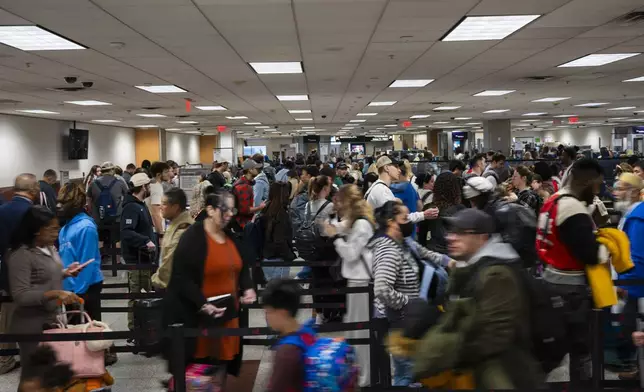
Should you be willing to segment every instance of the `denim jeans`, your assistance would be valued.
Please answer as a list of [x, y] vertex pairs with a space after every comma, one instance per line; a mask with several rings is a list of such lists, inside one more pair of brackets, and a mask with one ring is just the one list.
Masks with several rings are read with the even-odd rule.
[[405, 387], [409, 386], [413, 381], [413, 363], [411, 359], [393, 356], [393, 363], [394, 373], [392, 381], [392, 386]]
[[[270, 281], [274, 279], [284, 278], [288, 278], [290, 273], [290, 267], [266, 267], [262, 267], [266, 280]], [[264, 262], [284, 262], [284, 259], [265, 259]]]

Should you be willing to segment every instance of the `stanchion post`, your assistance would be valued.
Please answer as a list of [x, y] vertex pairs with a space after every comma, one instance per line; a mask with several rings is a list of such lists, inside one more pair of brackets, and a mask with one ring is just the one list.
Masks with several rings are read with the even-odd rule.
[[170, 356], [173, 365], [172, 370], [174, 382], [174, 392], [186, 392], [186, 384], [185, 371], [186, 367], [185, 360], [185, 343], [183, 331], [183, 324], [174, 324], [170, 326], [170, 331], [172, 352]]
[[592, 324], [591, 335], [593, 340], [592, 343], [592, 388], [599, 391], [602, 387], [602, 383], [604, 378], [604, 371], [603, 364], [604, 360], [603, 351], [603, 346], [604, 336], [602, 323], [604, 311], [601, 309], [593, 309], [592, 314]]
[[373, 283], [368, 285], [369, 290], [368, 294], [369, 308], [369, 331], [370, 345], [369, 343], [370, 351], [370, 385], [374, 386], [379, 383], [379, 377], [380, 372], [378, 366], [380, 362], [378, 356], [378, 343], [374, 320], [374, 303], [375, 295], [374, 297]]

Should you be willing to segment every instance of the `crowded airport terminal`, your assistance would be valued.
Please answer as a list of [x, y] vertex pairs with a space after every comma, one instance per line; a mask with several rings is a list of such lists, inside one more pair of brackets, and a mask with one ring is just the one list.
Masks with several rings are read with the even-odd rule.
[[634, 391], [644, 387], [644, 0], [0, 0], [0, 235], [0, 392], [317, 392], [481, 390]]

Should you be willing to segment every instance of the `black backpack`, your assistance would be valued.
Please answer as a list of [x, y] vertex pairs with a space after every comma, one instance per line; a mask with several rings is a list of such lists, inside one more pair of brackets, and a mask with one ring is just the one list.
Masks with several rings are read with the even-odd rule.
[[538, 260], [536, 248], [537, 224], [537, 217], [532, 209], [519, 204], [502, 201], [496, 201], [492, 203], [490, 215], [494, 216], [497, 224], [497, 230], [501, 235], [504, 242], [510, 244], [520, 256], [524, 268], [530, 268], [534, 266]]
[[118, 178], [114, 178], [107, 186], [102, 185], [97, 179], [95, 182], [98, 187], [100, 191], [97, 202], [99, 217], [100, 221], [104, 221], [116, 218], [118, 214], [118, 209], [117, 202], [112, 198], [111, 190], [118, 180]]
[[485, 267], [496, 265], [504, 265], [512, 270], [524, 292], [529, 306], [530, 338], [530, 350], [535, 358], [540, 364], [542, 369], [546, 374], [559, 366], [564, 357], [570, 350], [569, 339], [567, 335], [566, 310], [566, 303], [560, 295], [553, 292], [547, 282], [530, 274], [526, 269], [520, 267], [519, 263], [508, 264], [492, 260], [488, 262], [483, 261], [474, 273], [471, 282], [475, 283], [478, 275]]
[[295, 234], [294, 239], [297, 250], [300, 257], [307, 261], [314, 261], [319, 260], [323, 253], [323, 248], [325, 248], [324, 240], [321, 237], [318, 226], [314, 223], [317, 217], [331, 202], [327, 200], [313, 216], [311, 213], [311, 202], [307, 203], [306, 208], [306, 213], [305, 218], [299, 229]]

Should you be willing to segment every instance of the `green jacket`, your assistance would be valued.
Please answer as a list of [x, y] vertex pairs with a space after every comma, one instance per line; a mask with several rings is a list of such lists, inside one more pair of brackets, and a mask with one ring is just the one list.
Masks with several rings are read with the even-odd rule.
[[450, 276], [449, 291], [451, 300], [438, 324], [427, 332], [420, 342], [414, 356], [414, 372], [418, 379], [437, 375], [446, 370], [468, 370], [474, 373], [477, 389], [532, 389], [540, 386], [544, 378], [539, 369], [539, 365], [530, 352], [531, 339], [529, 305], [518, 276], [509, 264], [518, 261], [519, 257], [510, 245], [503, 243], [497, 238], [493, 238], [464, 266], [453, 270]]

